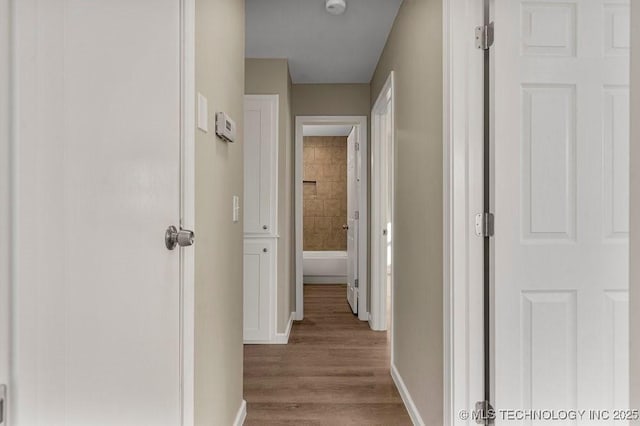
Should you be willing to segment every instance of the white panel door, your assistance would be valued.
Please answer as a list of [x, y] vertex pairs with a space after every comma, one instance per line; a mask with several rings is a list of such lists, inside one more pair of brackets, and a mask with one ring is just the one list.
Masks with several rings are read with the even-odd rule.
[[357, 132], [355, 126], [347, 138], [347, 223], [348, 227], [347, 232], [347, 248], [348, 262], [347, 273], [348, 277], [347, 290], [347, 298], [352, 310], [354, 314], [358, 314], [358, 289], [356, 285], [358, 278], [358, 219], [357, 215], [359, 194], [358, 193], [359, 170], [357, 146]]
[[244, 184], [244, 234], [259, 234], [276, 235], [277, 183], [277, 173], [278, 95], [245, 95], [244, 146], [245, 175]]
[[11, 426], [60, 425], [180, 425], [180, 251], [168, 251], [164, 243], [165, 229], [180, 222], [180, 0], [26, 0], [14, 2], [16, 21], [16, 157], [16, 227], [12, 325], [13, 332], [9, 419]]
[[273, 288], [272, 284], [273, 244], [269, 239], [246, 239], [244, 245], [244, 276], [243, 280], [244, 308], [243, 312], [244, 318], [244, 342], [261, 341], [268, 341], [270, 337], [270, 321], [272, 314], [270, 304]]
[[496, 40], [494, 48], [495, 139], [493, 149], [495, 231], [494, 246], [494, 329], [495, 409], [637, 408], [628, 406], [628, 259], [629, 41], [629, 0], [526, 1], [495, 1]]

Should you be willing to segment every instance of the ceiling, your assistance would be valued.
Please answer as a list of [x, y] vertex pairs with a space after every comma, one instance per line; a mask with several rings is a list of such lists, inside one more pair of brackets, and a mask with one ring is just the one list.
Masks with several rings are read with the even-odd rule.
[[303, 136], [348, 136], [353, 128], [353, 125], [303, 125]]
[[325, 0], [246, 0], [246, 58], [287, 58], [293, 83], [369, 83], [402, 0], [347, 0], [347, 9], [343, 15], [333, 16], [325, 11]]

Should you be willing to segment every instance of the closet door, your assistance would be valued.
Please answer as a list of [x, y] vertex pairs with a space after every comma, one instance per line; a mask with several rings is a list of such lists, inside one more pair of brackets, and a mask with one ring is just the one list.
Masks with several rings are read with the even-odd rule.
[[270, 322], [271, 314], [272, 272], [274, 256], [272, 240], [263, 238], [245, 239], [244, 250], [244, 276], [243, 280], [244, 286], [244, 341], [250, 343], [267, 342], [270, 338]]
[[277, 175], [278, 95], [245, 95], [245, 126], [244, 155], [245, 159], [244, 200], [244, 229], [246, 236], [257, 235], [276, 235]]

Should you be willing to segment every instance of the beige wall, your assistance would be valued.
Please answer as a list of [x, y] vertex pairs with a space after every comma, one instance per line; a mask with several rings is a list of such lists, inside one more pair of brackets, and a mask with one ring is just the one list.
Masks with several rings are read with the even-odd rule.
[[279, 94], [279, 131], [278, 160], [278, 232], [280, 237], [278, 241], [277, 290], [277, 329], [280, 333], [285, 332], [290, 315], [295, 308], [295, 281], [293, 257], [294, 246], [293, 193], [293, 147], [291, 105], [291, 82], [288, 67], [287, 59], [246, 59], [245, 94]]
[[304, 163], [303, 206], [303, 251], [347, 251], [347, 232], [343, 229], [343, 225], [347, 224], [347, 137], [319, 136], [306, 136], [304, 140], [303, 159]]
[[[631, 334], [630, 338], [631, 346], [631, 403], [629, 408], [640, 408], [640, 261], [640, 202], [640, 71], [640, 4], [635, 0], [631, 5], [632, 17], [632, 41], [631, 102], [631, 184], [630, 229], [631, 233], [630, 250], [631, 269], [630, 280], [630, 314]], [[633, 424], [640, 424], [639, 420]]]
[[294, 116], [303, 115], [314, 115], [318, 116], [325, 115], [344, 115], [369, 116], [371, 107], [370, 100], [370, 86], [367, 84], [294, 84], [292, 90], [292, 103]]
[[395, 70], [396, 164], [395, 245], [394, 340], [395, 363], [426, 425], [443, 425], [443, 212], [443, 144], [442, 101], [443, 97], [442, 52], [442, 0], [405, 0], [400, 9], [371, 83], [371, 101], [375, 101], [390, 72]]
[[[242, 314], [243, 238], [242, 223], [232, 223], [231, 212], [232, 196], [243, 194], [243, 145], [242, 141], [244, 77], [244, 2], [235, 0], [196, 0], [196, 90], [208, 98], [209, 121], [210, 133], [196, 132], [196, 138], [196, 287], [196, 316], [195, 413], [197, 425], [231, 425], [241, 404], [243, 375]], [[239, 132], [238, 142], [232, 144], [223, 142], [215, 136], [213, 129], [215, 111], [225, 111], [236, 121]]]

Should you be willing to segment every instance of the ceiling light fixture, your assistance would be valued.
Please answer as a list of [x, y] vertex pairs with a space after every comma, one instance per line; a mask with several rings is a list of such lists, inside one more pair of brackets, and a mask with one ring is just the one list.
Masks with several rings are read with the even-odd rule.
[[344, 0], [326, 0], [325, 6], [326, 10], [329, 14], [336, 15], [340, 15], [344, 13], [346, 9], [346, 1]]

